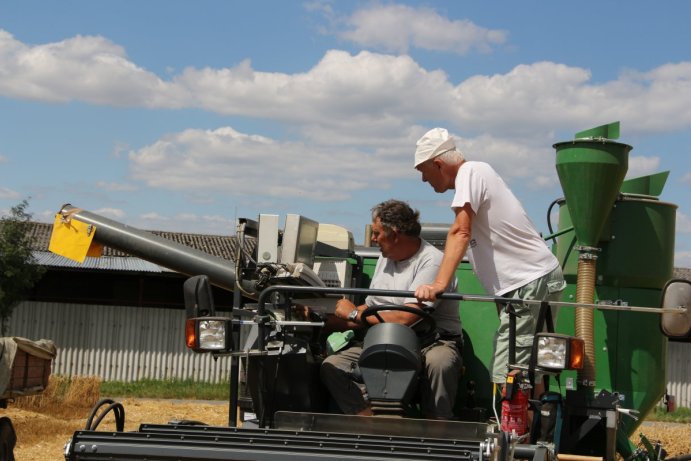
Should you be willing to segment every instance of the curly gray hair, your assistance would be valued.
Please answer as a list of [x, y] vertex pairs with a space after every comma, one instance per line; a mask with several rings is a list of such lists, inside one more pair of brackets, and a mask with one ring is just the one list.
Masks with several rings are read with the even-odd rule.
[[421, 226], [419, 220], [419, 212], [413, 209], [405, 202], [399, 200], [391, 199], [380, 203], [372, 208], [372, 222], [379, 218], [383, 228], [387, 234], [392, 230], [413, 237], [419, 237], [421, 230]]

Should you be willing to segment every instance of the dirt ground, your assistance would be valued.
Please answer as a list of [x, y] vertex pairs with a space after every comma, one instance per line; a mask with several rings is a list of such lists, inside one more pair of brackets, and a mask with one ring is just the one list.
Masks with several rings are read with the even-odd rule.
[[[91, 408], [99, 400], [98, 383], [94, 381], [71, 387], [67, 390], [56, 390], [51, 383], [43, 395], [33, 400], [24, 398], [9, 404], [7, 409], [0, 410], [0, 416], [7, 416], [12, 420], [18, 439], [15, 449], [15, 456], [18, 461], [64, 461], [64, 446], [74, 432], [84, 428]], [[172, 420], [194, 419], [212, 425], [227, 425], [228, 417], [228, 407], [225, 403], [187, 401], [130, 399], [116, 399], [124, 405], [125, 413], [125, 431], [136, 431], [141, 423], [167, 423]], [[638, 432], [645, 434], [652, 442], [661, 441], [669, 456], [674, 456], [691, 453], [691, 424], [651, 423], [644, 423], [639, 428], [632, 440], [636, 445], [640, 440]], [[105, 417], [97, 430], [112, 431], [116, 430], [112, 413]]]
[[[87, 407], [80, 413], [72, 413], [60, 415], [46, 413], [18, 408], [13, 408], [11, 404], [6, 409], [0, 411], [0, 416], [7, 416], [12, 420], [18, 439], [15, 449], [15, 456], [18, 461], [64, 461], [64, 446], [74, 432], [84, 428], [90, 411]], [[213, 425], [227, 425], [228, 417], [227, 405], [208, 403], [126, 399], [117, 399], [125, 407], [125, 431], [136, 431], [141, 423], [166, 423], [172, 420], [191, 419], [200, 420]], [[115, 431], [113, 415], [109, 413], [98, 427], [98, 430]]]
[[[15, 451], [17, 461], [62, 461], [64, 446], [74, 431], [83, 429], [88, 415], [87, 410], [82, 417], [58, 417], [33, 411], [8, 407], [2, 414], [11, 418], [17, 433], [18, 441]], [[136, 430], [140, 423], [166, 423], [173, 419], [195, 419], [216, 425], [227, 425], [227, 405], [206, 403], [125, 399], [120, 401], [124, 404], [126, 420], [125, 431]], [[660, 440], [670, 456], [691, 453], [691, 424], [684, 425], [674, 424], [656, 423], [642, 425], [639, 430], [653, 441]], [[113, 419], [107, 416], [98, 429], [114, 430]], [[636, 444], [639, 440], [637, 435], [633, 440]]]

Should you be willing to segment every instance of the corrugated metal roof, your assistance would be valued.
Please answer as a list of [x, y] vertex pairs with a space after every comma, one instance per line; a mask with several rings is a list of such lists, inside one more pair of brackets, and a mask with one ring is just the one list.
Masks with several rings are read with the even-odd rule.
[[160, 273], [163, 272], [172, 272], [168, 269], [163, 267], [136, 257], [105, 256], [99, 257], [86, 257], [84, 262], [80, 263], [50, 252], [33, 250], [32, 253], [38, 265], [52, 267], [57, 267], [90, 270], [97, 269], [104, 270], [140, 272]]
[[[161, 231], [147, 231], [147, 232], [175, 242], [224, 259], [235, 260], [238, 245], [237, 240], [234, 236], [226, 236], [184, 233]], [[31, 222], [28, 232], [30, 236], [33, 250], [47, 252], [49, 246], [52, 229], [52, 224], [35, 222]], [[105, 245], [103, 252], [103, 256], [109, 256], [128, 257], [128, 254]], [[252, 252], [256, 244], [256, 239], [249, 237], [245, 237], [245, 251]]]
[[691, 280], [691, 269], [689, 268], [675, 268], [674, 271], [674, 277], [682, 279]]

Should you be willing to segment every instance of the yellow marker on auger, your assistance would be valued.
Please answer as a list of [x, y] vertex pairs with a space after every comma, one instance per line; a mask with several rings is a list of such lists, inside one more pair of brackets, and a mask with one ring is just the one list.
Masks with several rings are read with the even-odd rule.
[[83, 263], [86, 256], [97, 257], [101, 256], [102, 252], [102, 244], [93, 241], [94, 235], [96, 231], [96, 227], [90, 224], [85, 223], [72, 218], [71, 214], [65, 215], [58, 213], [55, 217], [49, 245], [49, 251], [78, 262]]

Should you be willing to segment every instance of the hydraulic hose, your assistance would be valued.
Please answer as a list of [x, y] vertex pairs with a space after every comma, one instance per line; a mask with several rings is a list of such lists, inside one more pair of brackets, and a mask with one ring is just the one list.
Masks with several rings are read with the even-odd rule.
[[[575, 313], [575, 333], [577, 337], [583, 339], [585, 348], [584, 366], [578, 373], [578, 384], [593, 387], [595, 383], [595, 361], [594, 338], [594, 313], [593, 309], [581, 307], [577, 307]], [[576, 303], [594, 304], [596, 267], [597, 257], [591, 253], [587, 252], [582, 252], [579, 257], [577, 272]]]
[[[125, 419], [125, 411], [123, 406], [120, 402], [116, 402], [110, 399], [102, 399], [93, 407], [86, 421], [85, 430], [95, 431], [99, 424], [108, 413], [112, 411], [115, 419], [116, 431], [120, 432], [124, 431]], [[105, 405], [105, 409], [99, 412]], [[94, 422], [94, 418], [98, 415], [98, 416]]]
[[551, 216], [552, 208], [557, 204], [560, 202], [565, 201], [563, 197], [555, 199], [549, 206], [548, 205], [546, 219], [549, 232], [549, 234], [553, 234], [554, 232], [552, 226], [551, 220]]

